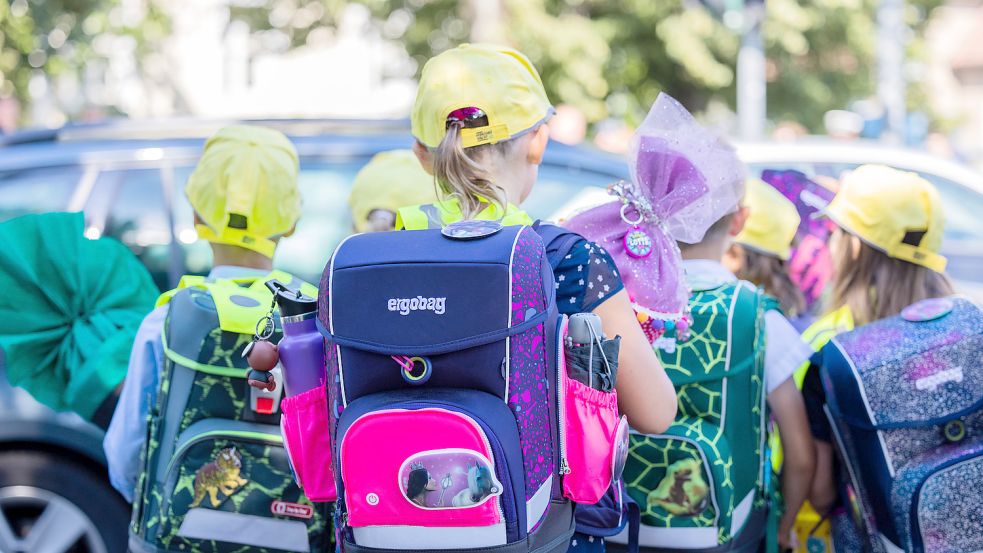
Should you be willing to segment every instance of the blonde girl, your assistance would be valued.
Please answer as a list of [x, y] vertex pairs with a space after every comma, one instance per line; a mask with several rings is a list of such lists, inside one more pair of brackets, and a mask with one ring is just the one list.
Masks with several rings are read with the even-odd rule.
[[[465, 44], [434, 57], [424, 66], [412, 115], [412, 131], [416, 141], [413, 148], [424, 169], [433, 175], [447, 199], [427, 205], [401, 209], [397, 215], [396, 228], [435, 228], [458, 220], [477, 219], [500, 220], [506, 225], [534, 223], [518, 206], [531, 194], [549, 138], [548, 118], [554, 113], [537, 71], [523, 54], [502, 46]], [[606, 335], [622, 337], [617, 386], [620, 407], [634, 428], [647, 433], [663, 432], [672, 422], [677, 408], [674, 389], [637, 323], [616, 266], [603, 248], [580, 239], [554, 268], [558, 307], [565, 313], [589, 311], [600, 315]]]

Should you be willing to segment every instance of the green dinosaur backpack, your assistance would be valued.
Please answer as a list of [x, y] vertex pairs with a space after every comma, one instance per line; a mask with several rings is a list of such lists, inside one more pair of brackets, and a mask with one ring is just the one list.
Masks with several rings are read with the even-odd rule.
[[[279, 429], [282, 377], [277, 377], [278, 387], [272, 393], [248, 387], [246, 377], [247, 366], [241, 350], [250, 343], [258, 320], [269, 312], [273, 297], [264, 284], [270, 277], [293, 283], [312, 296], [317, 289], [284, 273], [277, 272], [261, 278], [207, 280], [200, 277], [185, 277], [177, 290], [163, 294], [157, 305], [169, 304], [163, 331], [165, 359], [156, 403], [149, 415], [147, 446], [143, 453], [143, 472], [138, 483], [130, 533], [131, 552], [228, 552], [239, 551], [282, 552], [328, 551], [332, 541], [329, 506], [310, 502], [295, 482]], [[271, 341], [280, 340], [279, 321]]]
[[767, 523], [766, 492], [766, 422], [767, 412], [764, 381], [764, 324], [765, 296], [749, 283], [734, 281], [694, 290], [689, 302], [693, 321], [689, 340], [678, 343], [673, 351], [656, 350], [677, 391], [679, 408], [675, 423], [662, 435], [632, 434], [630, 441], [630, 455], [623, 477], [629, 494], [641, 507], [640, 546], [701, 551], [756, 551]]

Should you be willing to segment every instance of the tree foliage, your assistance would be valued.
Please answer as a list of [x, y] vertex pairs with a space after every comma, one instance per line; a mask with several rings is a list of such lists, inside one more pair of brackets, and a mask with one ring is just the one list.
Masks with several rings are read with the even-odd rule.
[[[693, 0], [229, 0], [230, 22], [244, 21], [255, 34], [276, 39], [256, 41], [258, 48], [290, 49], [311, 43], [315, 37], [331, 36], [350, 2], [366, 6], [382, 36], [402, 45], [420, 70], [427, 58], [477, 35], [508, 43], [527, 53], [539, 69], [553, 102], [575, 104], [594, 122], [614, 116], [636, 123], [660, 91], [667, 91], [696, 111], [715, 103], [735, 107], [736, 60], [740, 45], [740, 35]], [[767, 0], [767, 15], [763, 27], [768, 63], [768, 116], [773, 121], [792, 120], [819, 131], [823, 113], [871, 96], [876, 89], [876, 0]], [[64, 71], [78, 70], [100, 55], [93, 46], [102, 34], [130, 35], [145, 52], [168, 32], [161, 0], [147, 0], [148, 12], [136, 25], [120, 15], [122, 0], [23, 0], [0, 4], [0, 94], [29, 100], [29, 81], [39, 70], [55, 78]], [[906, 20], [912, 30], [909, 44], [912, 61], [922, 53], [921, 34], [931, 12], [943, 0], [907, 0]], [[920, 83], [912, 81], [908, 96], [915, 102], [925, 96]], [[485, 21], [490, 6], [501, 16], [493, 21]]]
[[[594, 121], [611, 116], [637, 121], [660, 91], [666, 91], [696, 110], [716, 100], [735, 107], [735, 66], [740, 43], [740, 36], [695, 2], [682, 0], [498, 0], [505, 17], [500, 39], [524, 51], [539, 68], [553, 101], [576, 104]], [[876, 82], [876, 0], [767, 0], [767, 14], [763, 30], [768, 61], [768, 115], [773, 121], [793, 120], [819, 131], [823, 114], [828, 110], [845, 108], [853, 101], [873, 95]], [[468, 18], [470, 2], [447, 0], [362, 0], [381, 21], [395, 13], [412, 15], [412, 22], [395, 39], [403, 41], [409, 53], [421, 61], [467, 38], [473, 21]], [[942, 0], [907, 0], [906, 20], [912, 31], [910, 51], [920, 52], [921, 33], [931, 12]], [[913, 82], [911, 96], [922, 94], [920, 83]]]
[[158, 7], [151, 3], [137, 7], [137, 13], [128, 13], [120, 0], [16, 0], [0, 3], [0, 97], [15, 97], [23, 104], [30, 104], [39, 91], [31, 89], [32, 77], [44, 77], [44, 85], [69, 75], [80, 76], [89, 64], [101, 58], [105, 59], [111, 52], [99, 51], [98, 39], [106, 36], [127, 37], [131, 39], [138, 59], [153, 49], [168, 31], [166, 19]]

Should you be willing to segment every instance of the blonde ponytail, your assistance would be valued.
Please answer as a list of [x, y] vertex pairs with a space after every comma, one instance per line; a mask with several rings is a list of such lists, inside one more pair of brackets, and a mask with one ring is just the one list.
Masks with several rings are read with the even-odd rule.
[[476, 159], [480, 159], [491, 150], [508, 148], [510, 141], [491, 145], [483, 145], [465, 149], [462, 144], [459, 131], [465, 126], [462, 121], [453, 121], [448, 124], [446, 135], [434, 151], [433, 169], [435, 177], [443, 192], [458, 199], [464, 219], [472, 219], [487, 207], [487, 202], [491, 202], [501, 208], [503, 215], [507, 204], [507, 198], [505, 190], [491, 181], [489, 173]]

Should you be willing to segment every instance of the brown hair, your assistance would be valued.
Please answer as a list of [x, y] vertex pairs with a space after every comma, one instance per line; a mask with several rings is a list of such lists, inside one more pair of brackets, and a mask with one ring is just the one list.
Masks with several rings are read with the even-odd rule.
[[480, 118], [473, 121], [449, 121], [445, 136], [433, 153], [433, 169], [436, 180], [443, 192], [458, 199], [464, 219], [470, 219], [478, 215], [486, 206], [486, 201], [494, 203], [503, 209], [507, 206], [506, 192], [502, 187], [492, 182], [483, 162], [487, 162], [487, 155], [507, 156], [511, 153], [516, 140], [507, 141], [464, 148], [460, 136], [460, 129], [468, 127], [475, 127], [487, 125], [487, 118]]
[[788, 273], [785, 261], [772, 255], [762, 253], [742, 245], [740, 249], [742, 257], [741, 269], [736, 276], [763, 288], [765, 292], [778, 300], [782, 310], [786, 316], [794, 317], [803, 313], [807, 307], [805, 297], [799, 288], [791, 279]]
[[850, 306], [856, 325], [860, 325], [899, 314], [901, 310], [914, 302], [929, 298], [940, 297], [952, 294], [953, 289], [947, 277], [928, 268], [889, 256], [841, 229], [834, 231], [842, 234], [841, 239], [852, 237], [860, 243], [858, 254], [854, 259], [850, 245], [846, 244], [835, 253], [833, 260], [835, 271], [832, 287], [832, 308], [837, 309], [845, 305]]

